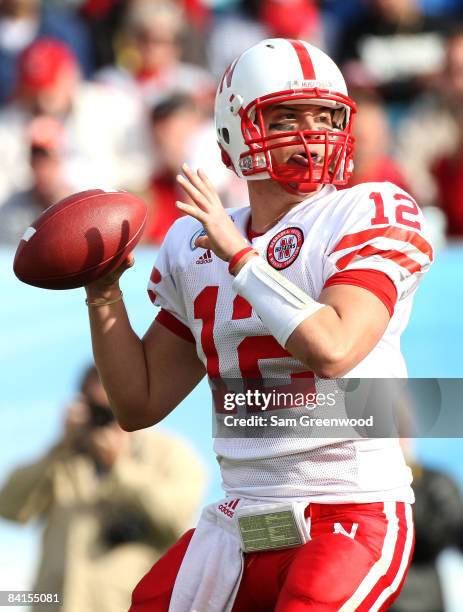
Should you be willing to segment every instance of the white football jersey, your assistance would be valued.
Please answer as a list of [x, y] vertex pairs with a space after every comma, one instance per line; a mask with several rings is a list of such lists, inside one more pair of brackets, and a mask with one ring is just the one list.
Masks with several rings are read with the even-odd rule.
[[[383, 299], [392, 315], [386, 331], [376, 346], [346, 377], [365, 378], [407, 377], [406, 365], [400, 350], [400, 337], [409, 319], [414, 291], [433, 258], [423, 215], [410, 195], [390, 183], [368, 183], [340, 191], [330, 184], [294, 207], [265, 234], [252, 238], [252, 246], [277, 270], [316, 300], [325, 286], [338, 282], [363, 286], [380, 296], [383, 290], [390, 297]], [[152, 301], [192, 333], [199, 357], [206, 367], [210, 379], [268, 379], [291, 378], [306, 371], [307, 367], [287, 353], [269, 333], [249, 304], [232, 290], [233, 277], [228, 273], [228, 264], [209, 251], [194, 247], [195, 238], [203, 231], [200, 222], [185, 216], [173, 224], [161, 248], [147, 289]], [[227, 494], [252, 498], [304, 498], [327, 503], [356, 503], [380, 501], [412, 501], [411, 475], [396, 439], [356, 439], [308, 438], [216, 438], [214, 447], [220, 464], [224, 488]], [[243, 236], [247, 235], [251, 210], [247, 207], [229, 212]], [[336, 382], [314, 378], [316, 389], [325, 390]]]

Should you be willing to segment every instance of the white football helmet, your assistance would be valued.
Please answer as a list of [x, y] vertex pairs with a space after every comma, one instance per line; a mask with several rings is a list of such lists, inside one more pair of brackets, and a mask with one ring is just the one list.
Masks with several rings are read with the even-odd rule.
[[[323, 51], [304, 41], [278, 38], [263, 40], [246, 51], [233, 62], [225, 72], [218, 87], [215, 104], [215, 125], [224, 163], [235, 171], [238, 176], [250, 180], [270, 178], [281, 183], [289, 191], [299, 193], [312, 190], [315, 185], [329, 183], [339, 185], [345, 184], [353, 170], [353, 148], [352, 121], [356, 108], [355, 103], [348, 96], [345, 81], [338, 67]], [[333, 127], [321, 130], [294, 130], [268, 134], [263, 119], [262, 110], [267, 107], [287, 102], [294, 104], [312, 104], [333, 109]], [[277, 162], [273, 153], [278, 148], [300, 144], [299, 151], [307, 160], [305, 165]], [[325, 145], [322, 166], [317, 165], [317, 157], [310, 145]]]

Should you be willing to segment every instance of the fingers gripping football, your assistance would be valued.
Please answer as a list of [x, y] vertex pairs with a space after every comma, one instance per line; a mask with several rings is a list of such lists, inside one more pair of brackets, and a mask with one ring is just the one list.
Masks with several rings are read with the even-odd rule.
[[113, 288], [118, 288], [119, 280], [123, 273], [134, 265], [135, 261], [133, 254], [130, 253], [123, 261], [118, 268], [90, 284], [86, 285], [86, 288], [93, 292], [103, 291]]
[[247, 243], [225, 210], [214, 187], [204, 172], [200, 168], [195, 174], [185, 163], [182, 167], [185, 176], [178, 175], [177, 180], [179, 184], [191, 199], [190, 203], [177, 201], [176, 205], [179, 209], [201, 222], [208, 235], [196, 239], [196, 246], [212, 249], [217, 256], [226, 261], [230, 261], [234, 254], [248, 244]]

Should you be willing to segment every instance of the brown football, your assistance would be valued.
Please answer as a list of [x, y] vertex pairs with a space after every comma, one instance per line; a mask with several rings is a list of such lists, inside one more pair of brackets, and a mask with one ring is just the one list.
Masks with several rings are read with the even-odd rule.
[[47, 208], [26, 230], [17, 248], [13, 266], [15, 274], [21, 281], [34, 286], [50, 289], [69, 289], [87, 285], [117, 268], [141, 239], [147, 216], [147, 207], [142, 199], [126, 191], [107, 191], [100, 189], [93, 189], [74, 194]]

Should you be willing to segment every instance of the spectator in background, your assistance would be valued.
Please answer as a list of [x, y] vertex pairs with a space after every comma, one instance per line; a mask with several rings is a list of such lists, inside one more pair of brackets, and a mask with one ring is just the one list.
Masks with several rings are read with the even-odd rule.
[[463, 15], [463, 8], [461, 0], [419, 0], [424, 13], [428, 15], [442, 16], [446, 16], [457, 19]]
[[186, 160], [194, 167], [202, 167], [215, 183], [223, 199], [228, 206], [238, 207], [245, 204], [245, 195], [242, 190], [241, 181], [223, 165], [216, 139], [215, 129], [211, 120], [205, 117], [200, 106], [196, 103], [195, 99], [182, 93], [175, 93], [161, 100], [153, 108], [151, 114], [151, 132], [156, 153], [156, 166], [144, 197], [149, 207], [149, 217], [143, 240], [159, 245], [173, 222], [183, 214], [175, 206], [176, 201], [184, 196], [177, 183], [176, 176], [180, 172], [182, 163]]
[[36, 39], [43, 37], [52, 37], [64, 41], [73, 49], [83, 73], [88, 77], [93, 67], [93, 60], [90, 47], [90, 39], [87, 29], [82, 21], [71, 10], [55, 5], [45, 5], [39, 0], [0, 0], [0, 105], [6, 103], [13, 94], [17, 77], [17, 59], [21, 52]]
[[27, 130], [31, 120], [38, 115], [49, 115], [60, 121], [64, 129], [63, 159], [78, 160], [81, 170], [81, 176], [75, 180], [81, 189], [97, 186], [112, 188], [135, 188], [146, 182], [151, 164], [146, 132], [146, 118], [141, 104], [124, 93], [101, 85], [82, 81], [76, 59], [70, 48], [60, 41], [44, 38], [35, 42], [22, 53], [19, 62], [19, 86], [14, 100], [0, 114], [0, 204], [13, 192], [29, 188], [32, 182], [27, 135]]
[[[438, 159], [455, 155], [460, 147], [460, 135], [459, 118], [463, 104], [463, 29], [458, 29], [452, 33], [446, 44], [445, 65], [434, 88], [418, 99], [400, 125], [398, 131], [398, 156], [412, 190], [422, 205], [439, 205], [439, 198], [437, 184], [432, 172]], [[448, 185], [447, 189], [457, 189], [456, 185]]]
[[34, 587], [35, 591], [62, 594], [62, 612], [124, 612], [129, 608], [131, 591], [136, 583], [152, 564], [190, 525], [201, 497], [205, 474], [194, 453], [180, 441], [158, 431], [129, 434], [117, 426], [95, 367], [90, 367], [84, 374], [79, 394], [68, 408], [63, 436], [54, 447], [35, 463], [15, 469], [0, 491], [0, 517], [23, 523], [35, 517], [43, 518], [45, 526], [40, 564]]
[[149, 215], [147, 225], [144, 232], [144, 240], [159, 245], [173, 222], [183, 214], [176, 208], [175, 203], [181, 197], [176, 178], [185, 157], [185, 149], [186, 141], [200, 126], [202, 117], [193, 99], [183, 94], [174, 94], [153, 107], [151, 115], [151, 132], [157, 155], [157, 167], [151, 178], [147, 192], [144, 196], [149, 208]]
[[63, 160], [63, 129], [60, 123], [51, 117], [44, 116], [33, 119], [28, 129], [29, 157], [33, 180], [32, 188], [13, 193], [0, 208], [0, 244], [6, 244], [17, 245], [26, 228], [49, 206], [75, 191], [72, 187], [72, 179], [68, 168]]
[[229, 64], [245, 50], [262, 39], [276, 37], [303, 39], [322, 47], [323, 32], [317, 6], [313, 0], [239, 0], [232, 9], [219, 16], [209, 35], [208, 50], [209, 64], [213, 73], [218, 80]]
[[457, 547], [463, 524], [463, 503], [460, 491], [451, 477], [444, 473], [419, 464], [414, 458], [410, 439], [401, 441], [406, 458], [413, 471], [413, 481], [412, 485], [415, 495], [414, 513], [415, 535], [415, 545], [413, 558], [406, 581], [398, 598], [390, 608], [391, 612], [445, 612], [445, 596], [437, 568], [437, 558], [448, 547]]
[[207, 0], [176, 0], [178, 5], [181, 6], [184, 13], [184, 19], [188, 27], [184, 29], [182, 37], [183, 57], [186, 60], [205, 67], [207, 65], [206, 48], [206, 40], [210, 22], [212, 17], [212, 3]]
[[[125, 59], [126, 46], [134, 47], [133, 42], [121, 40], [127, 37], [131, 39], [130, 33], [126, 31], [125, 23], [130, 4], [138, 0], [83, 0], [79, 11], [86, 21], [91, 33], [95, 61], [98, 68], [114, 64], [116, 60], [116, 54]], [[181, 57], [187, 61], [201, 66], [205, 66], [205, 32], [211, 13], [210, 7], [203, 3], [203, 0], [175, 0], [175, 5], [182, 10], [184, 23], [179, 40], [182, 50]], [[153, 0], [151, 4], [160, 2], [160, 0]]]
[[86, 24], [90, 34], [92, 53], [96, 70], [108, 64], [112, 64], [115, 59], [115, 38], [116, 34], [120, 29], [127, 3], [126, 0], [82, 0], [79, 7], [79, 12]]
[[220, 11], [211, 26], [208, 36], [207, 48], [208, 64], [217, 82], [221, 77], [226, 69], [236, 57], [246, 49], [250, 47], [258, 41], [266, 38], [266, 29], [259, 19], [259, 7], [262, 0], [238, 0], [222, 13]]
[[463, 238], [463, 107], [455, 108], [454, 117], [457, 127], [456, 134], [458, 142], [454, 151], [437, 159], [431, 166], [431, 172], [436, 182], [437, 190], [437, 200], [446, 217], [447, 223], [447, 235], [451, 237]]
[[108, 83], [123, 89], [143, 100], [147, 106], [151, 106], [174, 91], [179, 91], [190, 94], [209, 111], [212, 107], [215, 85], [210, 75], [200, 67], [180, 61], [182, 32], [186, 26], [181, 9], [176, 3], [170, 0], [134, 0], [129, 4], [127, 14], [124, 21], [125, 42], [119, 50], [119, 65], [105, 68], [98, 72], [95, 77], [99, 82]]
[[356, 142], [356, 146], [354, 162], [354, 171], [348, 185], [351, 186], [365, 182], [388, 181], [393, 183], [408, 192], [409, 188], [405, 180], [402, 170], [391, 154], [391, 132], [385, 108], [380, 98], [373, 94], [355, 94], [358, 111], [355, 118], [354, 131]]
[[445, 34], [448, 28], [448, 22], [427, 16], [422, 11], [418, 0], [371, 0], [364, 15], [347, 27], [343, 34], [339, 45], [337, 57], [350, 81], [353, 82], [357, 71], [361, 74], [366, 73], [388, 103], [396, 105], [396, 110], [401, 111], [403, 103], [408, 103], [428, 86], [429, 82], [441, 69], [444, 57]]
[[306, 40], [318, 46], [322, 45], [322, 25], [316, 3], [312, 0], [265, 0], [260, 2], [259, 11], [259, 17], [266, 28], [269, 36], [274, 37], [292, 38]]
[[350, 23], [358, 18], [365, 11], [366, 5], [365, 0], [319, 0], [318, 5], [325, 11], [335, 14], [341, 19], [345, 20], [345, 23]]

